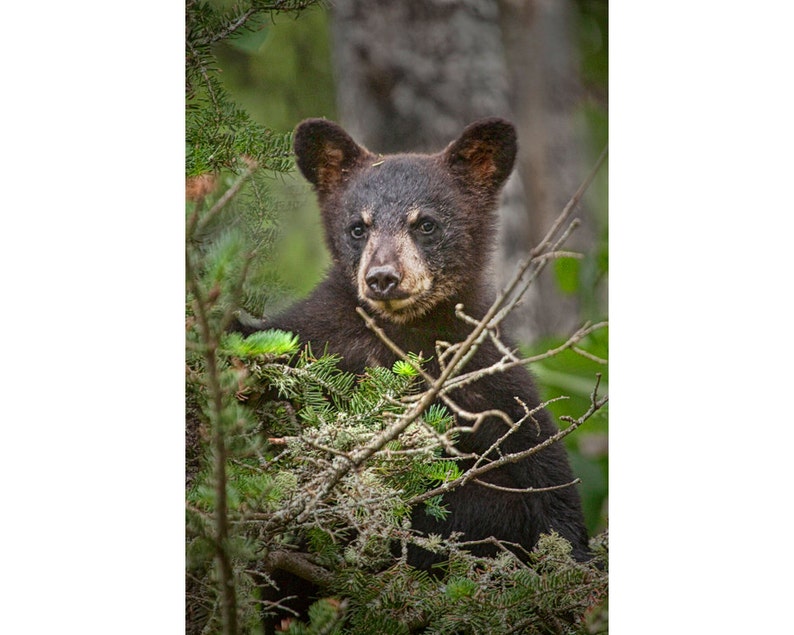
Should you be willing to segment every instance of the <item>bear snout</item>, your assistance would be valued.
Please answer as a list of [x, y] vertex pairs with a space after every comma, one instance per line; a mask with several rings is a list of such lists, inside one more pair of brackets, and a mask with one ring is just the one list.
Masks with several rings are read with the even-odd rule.
[[365, 280], [367, 287], [367, 295], [374, 299], [397, 299], [398, 295], [398, 286], [402, 279], [400, 272], [394, 267], [390, 265], [373, 266], [368, 270], [365, 276]]

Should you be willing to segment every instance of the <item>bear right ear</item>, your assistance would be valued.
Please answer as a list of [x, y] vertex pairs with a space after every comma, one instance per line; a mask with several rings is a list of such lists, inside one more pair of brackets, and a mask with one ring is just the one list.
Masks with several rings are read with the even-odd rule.
[[337, 189], [362, 160], [370, 155], [369, 151], [359, 145], [337, 124], [327, 119], [306, 119], [297, 126], [294, 137], [294, 148], [299, 168], [308, 181], [312, 183], [320, 195], [326, 195]]

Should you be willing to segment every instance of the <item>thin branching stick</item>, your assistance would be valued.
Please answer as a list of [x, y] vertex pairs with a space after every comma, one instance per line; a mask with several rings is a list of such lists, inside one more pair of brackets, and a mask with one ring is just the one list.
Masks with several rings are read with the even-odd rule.
[[423, 501], [461, 486], [473, 479], [509, 463], [513, 463], [529, 457], [541, 451], [552, 444], [557, 442], [567, 436], [579, 427], [608, 402], [608, 395], [598, 399], [597, 392], [601, 377], [600, 372], [596, 377], [596, 383], [591, 398], [591, 404], [587, 411], [577, 419], [565, 416], [560, 419], [567, 422], [571, 425], [549, 437], [539, 444], [526, 450], [505, 455], [484, 465], [467, 470], [464, 474], [453, 480], [445, 482], [440, 486], [409, 499], [408, 504], [412, 506]]
[[[511, 355], [511, 359], [500, 361], [488, 367], [460, 375], [449, 381], [442, 394], [452, 391], [479, 379], [483, 376], [503, 372], [515, 366], [522, 366], [538, 362], [555, 356], [567, 349], [573, 349], [576, 344], [595, 331], [608, 326], [608, 322], [604, 321], [592, 325], [586, 324], [581, 327], [564, 342], [558, 346], [536, 355], [520, 358]], [[605, 363], [598, 358], [594, 358], [598, 361]]]

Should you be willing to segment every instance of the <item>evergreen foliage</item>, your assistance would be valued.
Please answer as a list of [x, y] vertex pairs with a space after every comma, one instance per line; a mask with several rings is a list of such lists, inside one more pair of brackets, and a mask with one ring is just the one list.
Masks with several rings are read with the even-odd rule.
[[256, 123], [230, 99], [217, 76], [218, 67], [212, 45], [224, 40], [235, 38], [263, 27], [275, 12], [299, 12], [310, 6], [318, 4], [318, 0], [249, 0], [233, 3], [218, 1], [187, 0], [186, 6], [186, 174], [192, 176], [237, 168], [240, 157], [249, 157], [262, 166], [275, 171], [287, 171], [291, 165], [291, 135], [276, 133]]
[[[407, 527], [408, 501], [415, 495], [461, 475], [457, 462], [442, 456], [435, 432], [451, 425], [451, 417], [441, 406], [434, 406], [357, 469], [347, 472], [321, 499], [315, 496], [333, 478], [341, 458], [366, 445], [394, 419], [405, 415], [419, 383], [415, 376], [398, 374], [401, 364], [392, 369], [374, 368], [361, 378], [338, 370], [335, 359], [296, 350], [290, 336], [276, 332], [253, 335], [250, 348], [237, 335], [227, 337], [219, 355], [229, 389], [237, 392], [225, 422], [227, 512], [232, 529], [227, 548], [235, 563], [236, 586], [252, 593], [240, 596], [240, 624], [255, 629], [258, 619], [255, 583], [261, 572], [257, 564], [273, 552], [286, 551], [319, 566], [329, 574], [324, 587], [328, 597], [313, 605], [308, 624], [293, 621], [289, 633], [411, 633], [422, 626], [429, 633], [589, 632], [586, 617], [606, 592], [605, 552], [606, 536], [596, 548], [600, 556], [591, 564], [577, 564], [569, 557], [570, 545], [557, 536], [544, 537], [527, 565], [506, 549], [498, 558], [474, 558], [457, 539], [414, 536]], [[209, 455], [187, 495], [189, 575], [211, 579], [213, 552], [212, 515], [217, 509], [215, 457]], [[404, 562], [406, 545], [412, 542], [450, 556], [449, 570], [437, 577], [411, 568]], [[222, 600], [208, 586], [202, 603], [215, 608]], [[424, 502], [433, 513], [443, 514], [436, 497]], [[402, 543], [401, 556], [394, 557], [393, 543]], [[211, 622], [216, 608], [204, 618]]]
[[[606, 633], [607, 534], [592, 541], [597, 558], [585, 565], [571, 560], [568, 543], [554, 535], [543, 538], [527, 562], [502, 544], [496, 558], [473, 557], [459, 537], [419, 536], [410, 530], [410, 506], [417, 503], [439, 518], [448, 513], [438, 496], [421, 496], [462, 476], [461, 465], [442, 450], [454, 437], [455, 417], [433, 399], [422, 380], [422, 360], [411, 356], [388, 368], [371, 368], [361, 377], [339, 370], [336, 358], [298, 347], [294, 335], [277, 331], [259, 332], [247, 338], [225, 332], [241, 305], [260, 315], [277, 285], [265, 272], [276, 225], [275, 207], [268, 189], [275, 175], [291, 168], [290, 135], [277, 135], [252, 123], [226, 96], [215, 76], [212, 44], [256, 27], [273, 11], [298, 11], [312, 2], [242, 2], [233, 6], [190, 0], [186, 4], [187, 124], [186, 171], [190, 181], [186, 220], [187, 455], [186, 460], [186, 616], [188, 633], [260, 633], [263, 612], [290, 617], [260, 592], [273, 583], [270, 573], [285, 562], [321, 588], [321, 597], [304, 616], [294, 616], [283, 628], [291, 634], [449, 633]], [[413, 569], [405, 562], [409, 543], [443, 554], [449, 565], [432, 573]]]

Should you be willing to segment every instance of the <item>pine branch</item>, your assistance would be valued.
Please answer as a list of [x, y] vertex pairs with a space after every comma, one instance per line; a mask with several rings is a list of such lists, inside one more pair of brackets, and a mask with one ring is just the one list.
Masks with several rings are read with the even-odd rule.
[[218, 338], [211, 326], [207, 308], [208, 304], [198, 283], [196, 272], [191, 268], [191, 258], [187, 257], [188, 285], [194, 297], [194, 308], [204, 345], [204, 358], [206, 366], [206, 372], [212, 427], [212, 443], [214, 451], [214, 463], [216, 492], [215, 511], [215, 529], [216, 557], [219, 565], [224, 635], [235, 635], [237, 631], [237, 607], [234, 574], [227, 546], [229, 535], [226, 466], [227, 455], [222, 422], [224, 393], [221, 386], [217, 361]]
[[[264, 14], [269, 14], [289, 12], [299, 12], [314, 5], [320, 4], [321, 0], [277, 0], [273, 2], [265, 2], [252, 0], [246, 8], [236, 4], [231, 15], [214, 12], [215, 23], [212, 31], [203, 37], [195, 39], [195, 45], [200, 46], [208, 46], [220, 41], [230, 38], [246, 28], [250, 28], [249, 23], [254, 19]], [[188, 10], [192, 9], [196, 2], [189, 2], [187, 6]]]
[[265, 167], [278, 171], [287, 171], [292, 164], [291, 134], [278, 134], [254, 122], [248, 114], [233, 103], [217, 76], [218, 68], [213, 45], [248, 30], [259, 28], [261, 17], [282, 12], [298, 13], [314, 4], [321, 4], [318, 0], [289, 0], [282, 2], [264, 2], [256, 0], [238, 5], [226, 13], [205, 2], [188, 2], [186, 6], [186, 41], [185, 45], [186, 67], [186, 175], [193, 176], [216, 172], [222, 169], [235, 169], [239, 158], [246, 155], [252, 157]]

